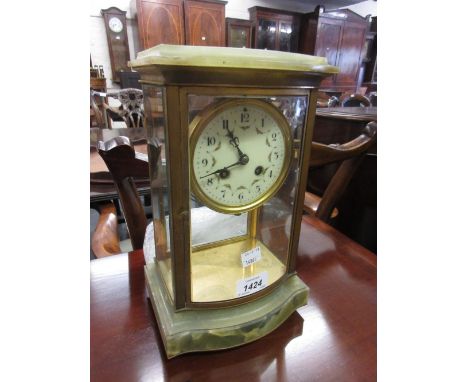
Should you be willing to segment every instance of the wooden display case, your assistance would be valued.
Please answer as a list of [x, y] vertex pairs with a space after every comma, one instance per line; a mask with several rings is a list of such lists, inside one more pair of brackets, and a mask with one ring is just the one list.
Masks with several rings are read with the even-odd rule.
[[206, 0], [184, 0], [185, 29], [185, 45], [210, 46], [225, 46], [225, 5], [228, 1]]
[[252, 48], [252, 35], [253, 23], [251, 20], [247, 20], [232, 18], [226, 18], [226, 46], [231, 47], [239, 47]]
[[138, 22], [138, 27], [141, 50], [147, 49], [160, 44], [173, 44], [180, 45], [185, 43], [185, 36], [183, 0], [137, 0], [132, 5], [136, 10], [136, 14]]
[[275, 50], [297, 52], [298, 48], [298, 39], [300, 26], [301, 14], [298, 13], [256, 6], [249, 8], [250, 18], [254, 24], [254, 48]]
[[303, 15], [301, 25], [301, 35], [299, 43], [299, 52], [302, 53], [326, 57], [330, 64], [339, 67], [340, 73], [326, 79], [321, 83], [321, 89], [325, 91], [356, 91], [358, 86], [360, 69], [364, 55], [364, 50], [369, 20], [369, 16], [365, 18], [348, 9], [342, 9], [331, 11], [325, 11], [323, 7], [317, 6], [314, 12]]

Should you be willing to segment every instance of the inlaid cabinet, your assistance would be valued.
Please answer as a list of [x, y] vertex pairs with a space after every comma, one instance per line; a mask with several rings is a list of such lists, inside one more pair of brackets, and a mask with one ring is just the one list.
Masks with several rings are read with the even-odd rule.
[[204, 0], [184, 0], [185, 29], [185, 45], [210, 46], [225, 46], [225, 5], [228, 1]]
[[314, 12], [303, 15], [301, 23], [301, 37], [299, 43], [299, 52], [302, 53], [327, 57], [328, 63], [339, 67], [340, 73], [326, 79], [321, 83], [321, 89], [333, 91], [355, 91], [358, 86], [359, 75], [364, 53], [366, 37], [366, 33], [368, 28], [369, 18], [364, 18], [348, 9], [342, 9], [325, 12], [323, 7], [318, 6]]
[[183, 0], [136, 0], [136, 10], [137, 14], [140, 43], [142, 50], [147, 49], [160, 44], [175, 44], [179, 45], [185, 43], [185, 34], [184, 21], [183, 4]]
[[133, 0], [132, 6], [136, 12], [136, 17], [138, 21], [138, 28], [141, 50], [147, 49], [160, 44], [225, 46], [225, 5], [228, 1], [208, 0]]

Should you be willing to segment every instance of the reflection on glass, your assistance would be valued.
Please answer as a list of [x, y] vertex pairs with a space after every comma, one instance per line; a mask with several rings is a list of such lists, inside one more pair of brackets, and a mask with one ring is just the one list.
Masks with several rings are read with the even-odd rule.
[[292, 27], [291, 23], [280, 22], [279, 46], [280, 51], [292, 51], [294, 44], [295, 44], [296, 34]]
[[247, 31], [243, 28], [234, 28], [234, 26], [231, 30], [230, 34], [231, 38], [230, 46], [233, 47], [246, 47], [247, 45], [247, 38], [248, 34]]
[[259, 19], [258, 31], [257, 44], [257, 49], [270, 49], [275, 50], [276, 30], [276, 22], [271, 20]]

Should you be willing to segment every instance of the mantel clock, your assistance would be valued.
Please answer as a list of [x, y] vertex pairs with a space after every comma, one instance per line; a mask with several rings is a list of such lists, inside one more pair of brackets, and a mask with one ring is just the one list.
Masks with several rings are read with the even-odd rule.
[[299, 239], [302, 210], [318, 87], [322, 78], [337, 72], [337, 68], [328, 65], [325, 58], [283, 52], [235, 48], [160, 45], [139, 53], [129, 65], [140, 73], [147, 119], [153, 222], [148, 231], [144, 250], [146, 283], [168, 358], [187, 352], [223, 349], [241, 345], [260, 338], [276, 328], [299, 307], [307, 303], [308, 289], [295, 272], [295, 261]]

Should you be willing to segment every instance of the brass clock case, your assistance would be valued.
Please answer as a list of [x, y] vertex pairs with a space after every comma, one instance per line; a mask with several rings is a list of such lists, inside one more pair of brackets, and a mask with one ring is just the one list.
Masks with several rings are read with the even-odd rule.
[[[283, 184], [288, 173], [291, 161], [292, 145], [291, 132], [289, 124], [286, 119], [277, 108], [268, 102], [256, 99], [246, 98], [238, 98], [219, 102], [210, 106], [199, 113], [194, 119], [189, 126], [190, 167], [190, 181], [192, 191], [198, 199], [208, 207], [214, 210], [222, 213], [235, 214], [250, 211], [260, 206], [273, 197]], [[285, 154], [282, 168], [278, 177], [272, 186], [265, 192], [253, 201], [235, 206], [223, 204], [209, 197], [202, 189], [197, 181], [194, 173], [193, 164], [195, 147], [201, 134], [210, 122], [217, 116], [226, 110], [238, 106], [254, 106], [264, 111], [275, 120], [283, 136]]]

